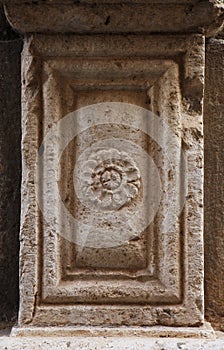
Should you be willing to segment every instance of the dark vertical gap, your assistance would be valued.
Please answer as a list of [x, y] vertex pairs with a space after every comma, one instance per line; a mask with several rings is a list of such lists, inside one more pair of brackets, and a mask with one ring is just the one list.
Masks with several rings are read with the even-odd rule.
[[204, 101], [204, 152], [205, 156], [204, 161], [205, 172], [204, 183], [204, 230], [205, 264], [205, 316], [207, 321], [211, 322], [212, 326], [217, 330], [224, 331], [224, 233], [224, 154], [223, 150], [224, 146], [224, 100], [223, 96], [224, 74], [224, 45], [223, 40], [216, 40], [214, 38], [206, 40], [205, 90]]
[[21, 62], [20, 58], [22, 47], [22, 38], [9, 27], [3, 9], [0, 5], [0, 328], [4, 328], [11, 325], [16, 322], [17, 318], [19, 299], [19, 236], [20, 210], [20, 192], [21, 170], [21, 106], [20, 108], [21, 100], [20, 70]]

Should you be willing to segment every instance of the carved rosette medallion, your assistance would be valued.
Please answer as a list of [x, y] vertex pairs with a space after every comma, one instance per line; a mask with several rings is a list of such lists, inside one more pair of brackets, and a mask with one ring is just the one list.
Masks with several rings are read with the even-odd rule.
[[83, 162], [82, 167], [83, 171], [79, 175], [82, 194], [85, 200], [104, 210], [117, 210], [126, 205], [136, 198], [139, 192], [140, 186], [140, 173], [138, 168], [133, 160], [129, 155], [124, 152], [121, 152], [116, 149], [110, 149], [108, 150], [99, 150], [91, 155], [89, 159]]

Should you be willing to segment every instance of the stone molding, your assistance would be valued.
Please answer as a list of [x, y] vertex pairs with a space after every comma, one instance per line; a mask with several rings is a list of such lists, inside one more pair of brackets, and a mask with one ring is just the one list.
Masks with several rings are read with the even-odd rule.
[[127, 336], [95, 336], [79, 334], [74, 337], [67, 334], [65, 337], [57, 335], [57, 329], [56, 334], [52, 336], [36, 336], [24, 337], [4, 336], [0, 337], [0, 345], [3, 349], [18, 350], [32, 350], [41, 349], [52, 350], [50, 349], [59, 350], [65, 350], [69, 349], [74, 350], [87, 350], [89, 349], [106, 350], [112, 349], [127, 350], [172, 350], [223, 350], [224, 339], [222, 335], [217, 332], [215, 335], [214, 339], [203, 339], [179, 337], [171, 338], [170, 337], [164, 338], [160, 338], [144, 336], [138, 336], [134, 334]]
[[90, 0], [77, 2], [71, 1], [48, 1], [44, 2], [40, 1], [31, 2], [21, 1], [5, 1], [5, 9], [8, 20], [14, 29], [24, 33], [83, 33], [87, 34], [100, 33], [149, 33], [201, 33], [210, 36], [214, 35], [219, 31], [222, 26], [224, 17], [222, 2], [208, 0], [200, 1], [175, 0], [169, 1], [125, 1], [121, 2], [117, 0], [95, 2]]
[[[36, 35], [26, 40], [23, 53], [23, 165], [22, 194], [20, 291], [21, 295], [19, 325], [31, 324], [37, 326], [52, 325], [66, 325], [68, 318], [71, 325], [125, 325], [174, 325], [179, 326], [200, 325], [203, 321], [203, 239], [202, 235], [203, 173], [202, 163], [203, 159], [202, 109], [204, 57], [204, 38], [200, 36], [126, 36], [59, 36], [55, 37]], [[57, 257], [69, 255], [76, 256], [71, 246], [56, 237], [55, 233], [43, 221], [37, 207], [37, 191], [35, 169], [37, 162], [37, 152], [41, 141], [52, 124], [74, 109], [79, 101], [88, 106], [96, 95], [101, 102], [101, 85], [111, 84], [111, 94], [117, 97], [111, 75], [116, 77], [117, 83], [124, 85], [132, 83], [138, 91], [142, 79], [147, 79], [141, 94], [152, 101], [152, 110], [161, 115], [182, 141], [187, 158], [188, 178], [187, 186], [189, 195], [186, 200], [183, 218], [179, 220], [174, 213], [170, 235], [164, 234], [159, 222], [168, 203], [164, 197], [164, 207], [158, 213], [157, 244], [153, 245], [147, 243], [145, 247], [149, 250], [150, 260], [154, 261], [143, 273], [148, 280], [143, 284], [138, 279], [138, 275], [120, 266], [120, 271], [114, 274], [113, 270], [103, 274], [99, 272], [91, 273], [92, 262], [88, 260], [85, 267], [87, 280], [79, 268], [81, 263], [74, 263], [75, 274], [71, 269], [67, 270], [68, 261]], [[169, 165], [161, 152], [153, 155], [166, 165], [169, 173]], [[161, 172], [164, 193], [169, 193], [169, 184]], [[93, 250], [83, 250], [83, 258], [87, 259], [89, 255], [95, 254]], [[89, 89], [82, 99], [82, 85]], [[178, 71], [183, 73], [181, 87]], [[177, 149], [177, 158], [173, 157], [173, 161], [180, 162]], [[139, 253], [144, 252], [144, 239]], [[132, 133], [128, 132], [122, 137], [129, 137]], [[95, 133], [94, 139], [98, 139], [100, 134]], [[141, 140], [140, 134], [134, 141]], [[99, 95], [94, 94], [99, 88]], [[100, 280], [95, 284], [95, 277]], [[117, 122], [119, 115], [115, 113]], [[123, 88], [123, 95], [127, 94]]]
[[[155, 346], [155, 350], [172, 344], [167, 340], [153, 340], [148, 337], [177, 337], [177, 349], [195, 349], [195, 342], [180, 340], [187, 337], [209, 339], [209, 341], [197, 340], [197, 345], [203, 349], [222, 348], [223, 344], [204, 319], [204, 291], [203, 284], [204, 270], [203, 247], [203, 121], [204, 76], [205, 60], [205, 38], [218, 34], [222, 30], [224, 15], [222, 1], [171, 0], [135, 1], [104, 0], [96, 3], [90, 0], [80, 2], [51, 0], [44, 1], [4, 1], [7, 17], [13, 28], [26, 35], [22, 59], [22, 153], [23, 157], [20, 271], [20, 301], [19, 324], [12, 331], [12, 337], [40, 336], [53, 337], [51, 348], [55, 340], [63, 349], [64, 343], [55, 337], [75, 336], [75, 346], [81, 349], [83, 344], [79, 343], [78, 337], [84, 337], [88, 348], [88, 337], [95, 337], [98, 348], [102, 337], [117, 337], [125, 343], [130, 335], [135, 335], [136, 339], [128, 339], [129, 346], [140, 346], [138, 340], [142, 340], [142, 346]], [[118, 248], [116, 254], [106, 251], [107, 256], [88, 247], [79, 253], [75, 244], [66, 241], [61, 234], [45, 223], [37, 201], [37, 177], [38, 150], [49, 128], [77, 108], [104, 101], [111, 94], [111, 101], [130, 102], [143, 106], [150, 105], [151, 110], [161, 116], [167, 115], [166, 122], [173, 130], [185, 152], [187, 161], [187, 197], [182, 215], [177, 219], [174, 211], [171, 238], [163, 234], [160, 218], [166, 212], [161, 209], [150, 232], [151, 238], [147, 241], [144, 231], [139, 239], [132, 241], [130, 247]], [[121, 190], [127, 189], [128, 182], [121, 182], [121, 163], [111, 162], [110, 167], [105, 166], [97, 179], [100, 190], [106, 182], [107, 193], [114, 196], [112, 203], [105, 205], [101, 203], [102, 191], [97, 198], [100, 209], [110, 210], [135, 204], [142, 195], [142, 170], [133, 159], [128, 158], [128, 164], [136, 174], [134, 186], [135, 193], [127, 192], [125, 198], [115, 203], [115, 189], [123, 184]], [[134, 134], [134, 141], [150, 146], [156, 163], [160, 169], [163, 193], [168, 193], [175, 178], [162, 150], [149, 138], [145, 141], [144, 134], [131, 128], [121, 131], [117, 127], [116, 132], [122, 136]], [[85, 123], [79, 119], [82, 136], [72, 144], [78, 155], [85, 148], [79, 140], [97, 140], [112, 131], [105, 128], [87, 131]], [[66, 169], [63, 179], [71, 181], [71, 148], [66, 153], [68, 163], [61, 161], [59, 170]], [[100, 156], [116, 154], [126, 157], [114, 143], [109, 151], [101, 152]], [[215, 325], [217, 318], [212, 315], [214, 307], [211, 302], [208, 315]], [[60, 177], [62, 198], [68, 199]], [[180, 162], [175, 148], [173, 162]], [[97, 150], [91, 160], [93, 164], [99, 155]], [[129, 254], [126, 262], [122, 259], [124, 252]], [[164, 206], [173, 205], [164, 200]], [[13, 346], [13, 340], [4, 339]], [[169, 176], [169, 181], [165, 175], [165, 169]]]

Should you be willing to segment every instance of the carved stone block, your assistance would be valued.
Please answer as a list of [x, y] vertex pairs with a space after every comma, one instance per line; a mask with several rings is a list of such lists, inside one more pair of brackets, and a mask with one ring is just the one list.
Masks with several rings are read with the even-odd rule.
[[35, 35], [26, 41], [23, 53], [23, 165], [20, 276], [21, 299], [19, 325], [31, 324], [35, 326], [59, 325], [140, 325], [195, 326], [203, 323], [203, 214], [203, 137], [201, 100], [203, 96], [204, 62], [204, 41], [201, 35], [183, 36], [82, 36], [58, 36], [52, 37]]

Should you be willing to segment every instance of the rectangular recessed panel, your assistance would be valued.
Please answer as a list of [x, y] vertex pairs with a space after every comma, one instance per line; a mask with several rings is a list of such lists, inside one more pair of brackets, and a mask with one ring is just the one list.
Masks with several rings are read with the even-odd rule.
[[[109, 324], [148, 324], [185, 325], [200, 322], [202, 315], [200, 298], [203, 278], [201, 270], [202, 254], [201, 214], [202, 182], [201, 168], [194, 161], [202, 158], [201, 110], [199, 110], [200, 86], [195, 97], [192, 92], [199, 83], [197, 76], [203, 74], [203, 64], [200, 53], [204, 48], [200, 37], [192, 36], [191, 40], [184, 37], [118, 37], [115, 42], [108, 37], [108, 49], [104, 51], [102, 38], [97, 35], [91, 43], [88, 37], [72, 38], [69, 46], [63, 47], [56, 55], [53, 41], [49, 40], [47, 49], [40, 36], [31, 43], [39, 50], [37, 63], [32, 62], [32, 56], [29, 52], [26, 57], [31, 59], [27, 70], [34, 69], [40, 73], [40, 94], [33, 97], [38, 108], [32, 110], [38, 120], [38, 133], [33, 135], [41, 145], [39, 156], [38, 180], [40, 197], [38, 201], [39, 208], [38, 235], [39, 249], [37, 307], [33, 324], [44, 324], [44, 314], [59, 312], [61, 319], [55, 323], [62, 324], [69, 318], [72, 324], [84, 324], [82, 314], [87, 306], [92, 325]], [[200, 139], [194, 140], [195, 130]], [[83, 46], [88, 53], [83, 56]], [[26, 88], [29, 95], [29, 84]]]
[[[62, 75], [65, 88], [59, 90], [59, 102], [65, 115], [82, 107], [88, 107], [90, 117], [92, 113], [91, 105], [95, 104], [99, 110], [106, 108], [105, 115], [96, 127], [85, 125], [85, 109], [80, 112], [81, 117], [74, 131], [77, 135], [69, 143], [61, 156], [59, 166], [59, 189], [63, 204], [77, 222], [77, 232], [81, 231], [81, 235], [78, 239], [75, 232], [68, 232], [71, 243], [61, 240], [61, 259], [54, 262], [61, 271], [61, 281], [70, 281], [67, 287], [76, 290], [76, 296], [70, 295], [67, 299], [77, 301], [83, 300], [82, 293], [84, 281], [94, 288], [96, 279], [100, 281], [102, 287], [85, 296], [85, 302], [109, 302], [108, 281], [122, 281], [117, 287], [120, 296], [111, 298], [111, 302], [152, 302], [161, 292], [167, 302], [176, 300], [179, 290], [180, 269], [179, 264], [179, 219], [172, 224], [171, 233], [170, 252], [166, 244], [170, 239], [162, 230], [162, 225], [167, 198], [166, 192], [169, 185], [161, 162], [165, 163], [170, 172], [166, 156], [147, 129], [147, 117], [144, 121], [144, 112], [155, 106], [151, 104], [155, 100], [154, 86], [163, 89], [167, 77], [176, 82], [168, 83], [162, 106], [168, 119], [171, 111], [167, 108], [169, 94], [177, 97], [172, 102], [174, 106], [179, 97], [179, 88], [178, 67], [175, 62], [163, 60], [145, 60], [136, 58], [129, 60], [85, 60], [85, 62], [68, 60], [66, 66], [63, 61], [51, 60], [44, 73], [51, 69], [46, 85], [45, 95], [50, 96], [52, 90], [59, 85]], [[143, 293], [136, 297], [136, 285], [130, 285], [128, 281], [136, 281], [138, 290], [144, 287], [142, 283], [154, 279], [158, 285], [161, 283], [159, 274], [168, 275], [172, 270], [172, 278], [166, 280], [175, 291], [175, 297], [170, 299], [169, 287], [165, 285], [153, 294]], [[132, 112], [136, 121], [140, 120], [139, 128], [123, 121]], [[134, 81], [139, 75], [145, 79], [143, 91], [139, 91], [139, 83]], [[178, 110], [172, 110], [172, 117], [177, 125], [181, 122]], [[105, 123], [106, 116], [112, 107], [119, 109]], [[125, 104], [124, 116], [120, 115], [119, 106], [112, 103]], [[77, 90], [77, 81], [81, 87], [86, 84], [86, 91]], [[157, 206], [151, 219], [144, 219], [152, 214], [153, 208]], [[53, 300], [60, 301], [61, 297], [52, 295]], [[48, 301], [50, 299], [49, 286], [46, 292]], [[131, 83], [132, 91], [127, 83], [128, 78]], [[83, 281], [81, 287], [74, 282]], [[96, 236], [92, 242], [92, 230]], [[84, 243], [79, 243], [85, 234]], [[127, 299], [126, 289], [131, 294]], [[101, 288], [105, 288], [105, 294], [101, 293]], [[113, 84], [118, 82], [122, 89]], [[152, 76], [157, 78], [152, 84]], [[114, 233], [116, 239], [110, 241]], [[66, 92], [70, 91], [68, 100]], [[100, 103], [109, 105], [101, 107]], [[51, 105], [48, 100], [45, 105]], [[90, 80], [92, 86], [88, 86]], [[97, 241], [99, 234], [101, 238]], [[121, 241], [117, 243], [118, 237]]]

